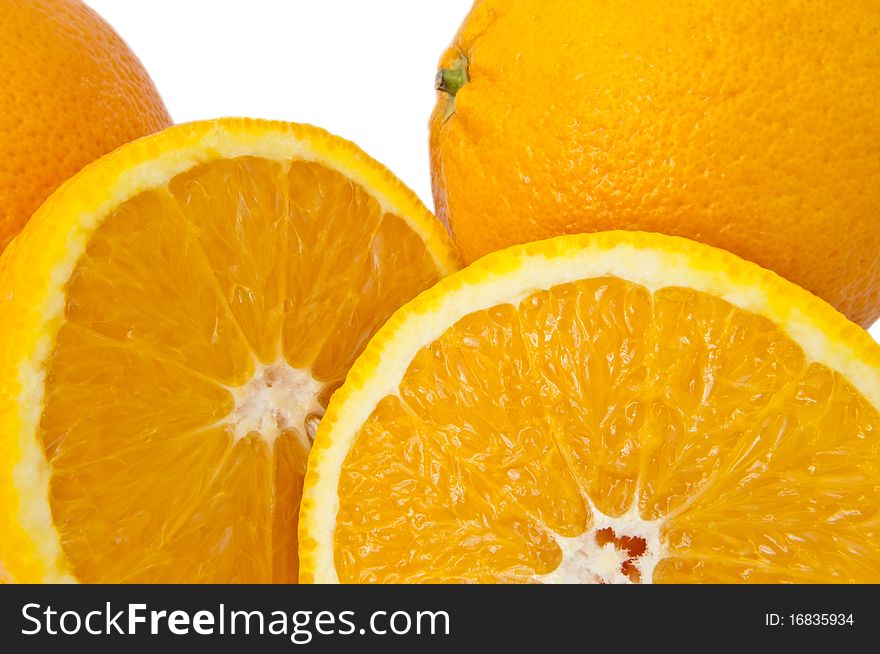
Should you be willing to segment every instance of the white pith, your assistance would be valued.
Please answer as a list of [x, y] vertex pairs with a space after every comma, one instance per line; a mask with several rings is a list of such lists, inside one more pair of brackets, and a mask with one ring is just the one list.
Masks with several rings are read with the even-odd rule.
[[251, 379], [243, 386], [229, 389], [235, 399], [235, 408], [224, 422], [233, 426], [236, 442], [254, 431], [271, 445], [280, 434], [289, 429], [295, 429], [307, 450], [315, 434], [316, 422], [325, 412], [318, 399], [326, 384], [315, 380], [310, 370], [291, 367], [283, 358], [272, 364], [257, 366]]
[[626, 513], [617, 517], [608, 516], [601, 512], [588, 500], [594, 518], [590, 528], [579, 536], [565, 537], [548, 530], [553, 537], [562, 552], [562, 559], [559, 566], [548, 574], [532, 576], [531, 581], [542, 583], [586, 583], [615, 583], [626, 584], [635, 583], [620, 569], [629, 557], [612, 543], [597, 544], [597, 532], [610, 527], [616, 536], [641, 537], [647, 545], [644, 554], [632, 560], [632, 565], [638, 570], [642, 583], [651, 583], [656, 564], [665, 556], [665, 549], [660, 537], [661, 520], [648, 521], [641, 518], [634, 503]]

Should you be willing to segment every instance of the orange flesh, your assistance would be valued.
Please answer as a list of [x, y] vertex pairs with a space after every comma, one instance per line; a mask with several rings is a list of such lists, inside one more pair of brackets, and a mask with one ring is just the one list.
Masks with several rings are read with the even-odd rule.
[[[342, 582], [528, 581], [559, 568], [563, 554], [552, 532], [566, 538], [588, 534], [594, 521], [589, 503], [608, 517], [622, 516], [634, 502], [643, 521], [659, 520], [664, 556], [652, 573], [654, 582], [880, 581], [880, 415], [839, 373], [805, 359], [802, 349], [770, 321], [698, 291], [666, 287], [652, 294], [644, 287], [614, 278], [581, 280], [532, 294], [516, 306], [504, 304], [466, 316], [415, 356], [395, 394], [384, 397], [359, 431], [342, 467], [334, 545], [336, 569]], [[642, 545], [627, 534], [595, 531], [598, 544], [613, 541], [637, 560]], [[639, 578], [626, 562], [622, 571], [631, 579]]]
[[419, 237], [398, 216], [383, 213], [377, 201], [351, 180], [317, 163], [295, 162], [289, 165], [246, 157], [203, 164], [121, 205], [95, 232], [69, 283], [65, 316], [47, 372], [41, 437], [51, 469], [50, 502], [63, 547], [76, 578], [86, 582], [291, 582], [298, 574], [296, 527], [310, 434], [306, 423], [289, 426], [274, 439], [253, 431], [237, 439], [229, 417], [235, 407], [234, 390], [249, 382], [258, 365], [284, 361], [321, 382], [320, 404], [323, 408], [368, 339], [394, 309], [438, 280], [437, 269]]

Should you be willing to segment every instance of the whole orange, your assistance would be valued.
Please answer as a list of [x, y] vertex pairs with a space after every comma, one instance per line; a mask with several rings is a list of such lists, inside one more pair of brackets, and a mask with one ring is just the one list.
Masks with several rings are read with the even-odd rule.
[[829, 301], [851, 319], [866, 326], [880, 316], [880, 4], [875, 0], [758, 1], [700, 0], [485, 0], [477, 2], [441, 61], [438, 102], [431, 120], [432, 181], [437, 214], [448, 224], [467, 262], [504, 246], [565, 233], [620, 229], [646, 230], [685, 236], [727, 249], [775, 271]]
[[0, 252], [4, 249], [38, 207], [58, 185], [88, 163], [124, 143], [167, 126], [172, 123], [158, 92], [137, 58], [108, 24], [79, 0], [0, 0]]

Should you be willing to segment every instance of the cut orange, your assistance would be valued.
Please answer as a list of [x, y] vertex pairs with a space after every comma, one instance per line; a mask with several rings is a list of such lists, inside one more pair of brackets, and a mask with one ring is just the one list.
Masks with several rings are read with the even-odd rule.
[[726, 252], [680, 238], [633, 232], [609, 232], [595, 235], [566, 236], [494, 253], [443, 281], [399, 310], [372, 340], [333, 399], [315, 441], [306, 478], [299, 534], [302, 582], [879, 582], [880, 574], [880, 345], [824, 302], [770, 272]]
[[457, 267], [457, 258], [442, 228], [409, 190], [354, 145], [309, 126], [233, 119], [178, 126], [126, 146], [80, 172], [51, 197], [0, 259], [0, 558], [15, 581], [158, 582], [287, 582], [297, 578], [296, 528], [301, 487], [311, 438], [331, 394], [371, 335], [394, 309]]

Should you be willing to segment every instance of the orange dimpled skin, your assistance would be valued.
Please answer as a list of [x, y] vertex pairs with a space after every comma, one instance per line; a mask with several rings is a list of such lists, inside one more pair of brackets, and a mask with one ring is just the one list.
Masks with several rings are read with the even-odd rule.
[[880, 90], [880, 5], [874, 0], [839, 2], [682, 0], [673, 3], [650, 0], [485, 0], [476, 3], [439, 65], [445, 76], [431, 122], [432, 176], [437, 215], [449, 225], [467, 263], [504, 246], [567, 233], [620, 229], [653, 231], [692, 238], [728, 250], [771, 269], [825, 299], [854, 321], [867, 326], [880, 315]]
[[127, 142], [170, 125], [171, 121], [154, 85], [136, 57], [110, 26], [79, 0], [0, 0], [0, 252], [4, 249], [36, 209], [57, 186], [89, 162]]

